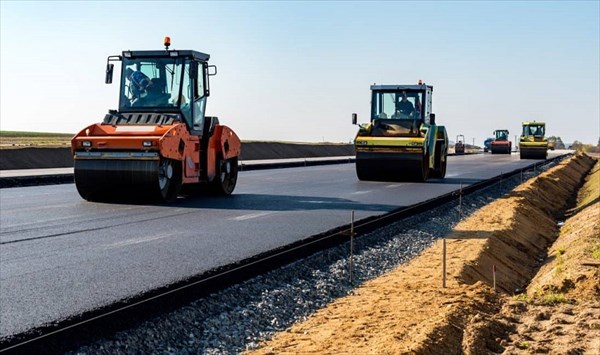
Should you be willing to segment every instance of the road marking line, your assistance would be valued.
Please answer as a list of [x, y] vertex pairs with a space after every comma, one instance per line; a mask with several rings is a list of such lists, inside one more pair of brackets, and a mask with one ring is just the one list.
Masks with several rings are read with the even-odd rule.
[[148, 237], [132, 239], [121, 241], [111, 244], [105, 245], [106, 248], [114, 248], [128, 246], [142, 243], [149, 242], [165, 238], [171, 237], [176, 234], [170, 234], [166, 235], [161, 235], [152, 237]]
[[274, 212], [257, 212], [259, 213], [254, 213], [238, 216], [230, 219], [239, 221], [257, 218], [269, 215], [273, 213]]

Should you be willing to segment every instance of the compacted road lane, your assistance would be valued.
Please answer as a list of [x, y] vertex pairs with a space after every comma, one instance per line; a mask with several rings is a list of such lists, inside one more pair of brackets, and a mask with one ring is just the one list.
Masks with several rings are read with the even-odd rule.
[[362, 182], [357, 180], [353, 164], [346, 164], [241, 172], [236, 190], [232, 196], [224, 198], [204, 197], [181, 199], [171, 205], [147, 205], [92, 203], [80, 199], [73, 184], [0, 189], [0, 339], [128, 298], [303, 239], [349, 223], [351, 211], [355, 211], [357, 220], [387, 212], [457, 190], [461, 184], [467, 185], [527, 166], [536, 161], [519, 159], [518, 155], [507, 156], [480, 154], [449, 157], [447, 178], [443, 180], [431, 180], [425, 183]]

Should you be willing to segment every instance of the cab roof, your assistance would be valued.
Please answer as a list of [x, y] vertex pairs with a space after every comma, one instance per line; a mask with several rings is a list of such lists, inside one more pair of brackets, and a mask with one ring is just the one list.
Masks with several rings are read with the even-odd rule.
[[404, 90], [419, 91], [423, 91], [427, 89], [433, 90], [433, 86], [428, 85], [424, 84], [408, 85], [398, 84], [400, 85], [371, 85], [371, 87], [370, 87], [372, 91], [400, 91]]
[[181, 57], [192, 58], [196, 60], [203, 61], [208, 61], [211, 55], [193, 50], [130, 50], [122, 52], [122, 56], [126, 58], [176, 58]]
[[545, 126], [545, 122], [531, 121], [526, 121], [522, 123], [524, 126], [527, 125], [541, 125]]

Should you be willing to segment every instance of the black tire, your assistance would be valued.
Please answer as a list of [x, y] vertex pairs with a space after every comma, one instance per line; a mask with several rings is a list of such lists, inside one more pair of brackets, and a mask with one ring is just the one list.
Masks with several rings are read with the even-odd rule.
[[435, 178], [444, 178], [446, 174], [447, 162], [447, 155], [445, 158], [442, 163], [442, 152], [441, 143], [440, 145], [438, 141], [438, 144], [436, 144], [435, 153], [436, 156], [435, 169], [430, 172], [430, 177]]
[[439, 167], [431, 172], [430, 175], [432, 178], [441, 178], [441, 179], [445, 178], [447, 166], [447, 159], [442, 162], [437, 162], [439, 163], [435, 165]]
[[173, 202], [177, 197], [181, 188], [182, 182], [181, 162], [169, 159], [163, 159], [160, 160], [158, 175], [158, 185], [160, 194], [159, 199], [165, 202]]
[[217, 164], [217, 173], [214, 179], [211, 183], [211, 191], [217, 195], [226, 196], [231, 194], [234, 190], [237, 183], [238, 173], [238, 160], [237, 156], [226, 160], [218, 159]]
[[429, 157], [428, 155], [424, 155], [420, 165], [420, 173], [419, 171], [417, 172], [416, 181], [421, 182], [425, 182], [429, 177], [430, 172], [429, 163]]

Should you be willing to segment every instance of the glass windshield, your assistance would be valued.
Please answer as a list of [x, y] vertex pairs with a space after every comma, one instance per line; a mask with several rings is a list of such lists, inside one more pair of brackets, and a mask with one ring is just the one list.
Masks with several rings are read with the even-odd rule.
[[[120, 108], [143, 108], [166, 107], [181, 107], [187, 103], [189, 105], [192, 87], [189, 84], [189, 66], [186, 60], [181, 58], [153, 58], [135, 59], [123, 58], [123, 66], [121, 84], [121, 89]], [[182, 82], [187, 83], [186, 87], [181, 90]]]
[[496, 133], [496, 139], [501, 140], [506, 140], [508, 137], [508, 131], [502, 130], [494, 132]]
[[374, 91], [372, 101], [372, 115], [371, 119], [396, 119], [417, 120], [421, 120], [423, 116], [423, 93], [418, 91], [412, 91], [407, 90], [403, 91], [396, 91], [392, 92]]
[[523, 127], [523, 136], [544, 136], [545, 134], [545, 126], [541, 125], [528, 125]]

